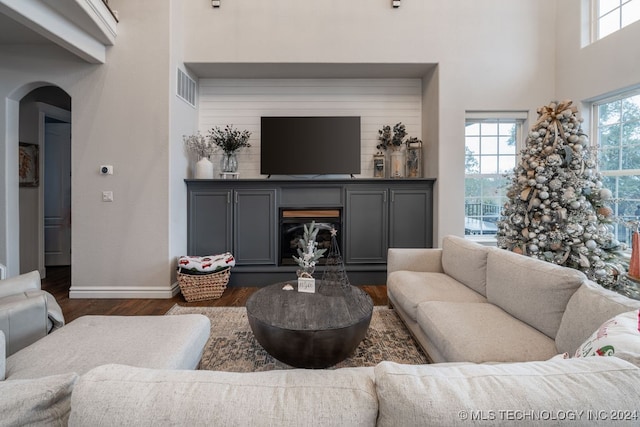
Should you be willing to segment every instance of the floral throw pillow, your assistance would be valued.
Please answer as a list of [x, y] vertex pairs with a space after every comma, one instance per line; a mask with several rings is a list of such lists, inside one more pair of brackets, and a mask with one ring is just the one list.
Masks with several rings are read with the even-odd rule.
[[600, 356], [615, 356], [628, 361], [640, 367], [640, 310], [635, 310], [618, 315], [604, 323], [576, 350], [575, 357]]

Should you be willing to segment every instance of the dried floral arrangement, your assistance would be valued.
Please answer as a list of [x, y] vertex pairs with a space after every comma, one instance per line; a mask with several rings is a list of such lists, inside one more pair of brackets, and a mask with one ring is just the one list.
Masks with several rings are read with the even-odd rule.
[[216, 146], [198, 131], [197, 133], [189, 136], [185, 135], [183, 136], [183, 140], [185, 147], [187, 151], [196, 155], [200, 158], [208, 158], [215, 152]]
[[246, 130], [241, 131], [234, 128], [233, 125], [227, 125], [222, 129], [216, 126], [209, 131], [209, 139], [211, 143], [220, 148], [227, 154], [231, 154], [244, 147], [250, 147], [249, 139], [252, 133]]
[[406, 127], [401, 121], [392, 127], [388, 125], [383, 126], [383, 128], [378, 130], [378, 140], [381, 142], [375, 147], [379, 150], [385, 150], [389, 147], [397, 150], [404, 144], [408, 144], [417, 142], [421, 142], [421, 140], [415, 137], [411, 137], [406, 140], [403, 139], [407, 136]]

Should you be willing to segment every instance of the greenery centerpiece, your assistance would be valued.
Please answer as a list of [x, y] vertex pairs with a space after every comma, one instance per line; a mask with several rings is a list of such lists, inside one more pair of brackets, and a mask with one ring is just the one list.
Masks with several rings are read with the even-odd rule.
[[233, 127], [233, 125], [226, 125], [223, 129], [216, 126], [209, 131], [209, 139], [211, 143], [220, 148], [221, 148], [224, 153], [221, 162], [221, 168], [222, 172], [236, 172], [238, 165], [236, 156], [236, 152], [242, 148], [251, 146], [249, 142], [251, 132], [244, 130], [241, 131]]
[[297, 243], [297, 250], [298, 256], [293, 256], [294, 261], [301, 267], [298, 271], [298, 277], [305, 277], [310, 278], [315, 270], [315, 267], [318, 261], [326, 251], [326, 249], [318, 249], [318, 244], [316, 240], [319, 230], [315, 225], [315, 221], [313, 221], [308, 226], [304, 223], [304, 232], [302, 238], [299, 239]]

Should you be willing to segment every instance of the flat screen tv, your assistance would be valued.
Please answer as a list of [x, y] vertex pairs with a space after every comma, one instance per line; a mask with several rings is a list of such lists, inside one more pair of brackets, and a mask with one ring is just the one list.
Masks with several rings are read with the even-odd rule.
[[361, 170], [361, 140], [360, 117], [346, 116], [332, 117], [318, 116], [316, 117], [261, 117], [261, 174], [268, 175], [328, 175], [359, 174]]

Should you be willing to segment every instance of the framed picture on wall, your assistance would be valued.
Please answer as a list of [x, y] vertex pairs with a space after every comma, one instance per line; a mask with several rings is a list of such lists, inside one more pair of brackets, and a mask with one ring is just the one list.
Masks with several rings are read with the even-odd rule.
[[36, 144], [24, 143], [20, 142], [19, 145], [19, 185], [26, 187], [37, 187], [39, 184], [39, 167], [38, 152], [39, 146]]

